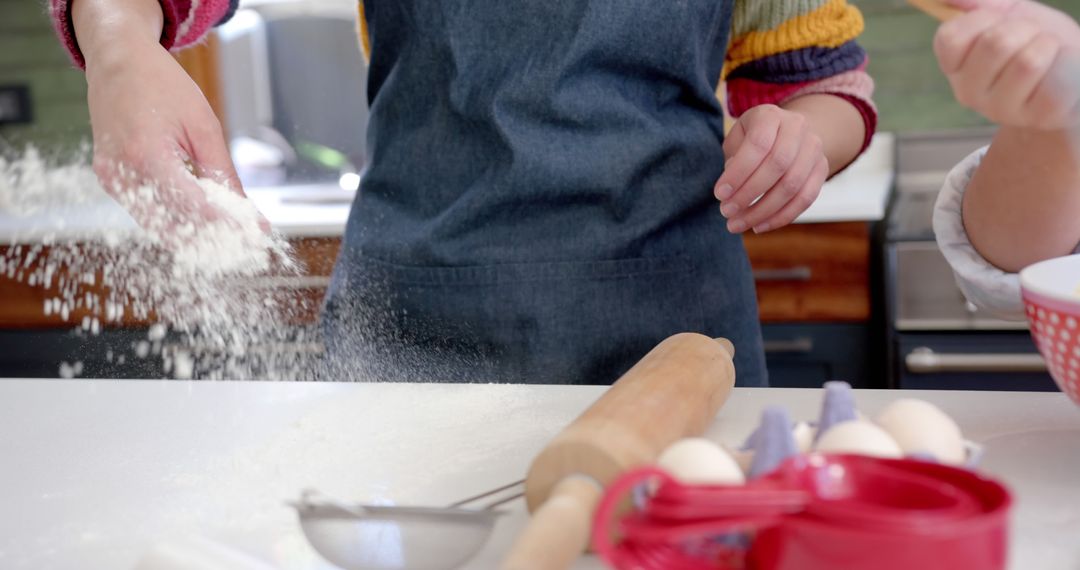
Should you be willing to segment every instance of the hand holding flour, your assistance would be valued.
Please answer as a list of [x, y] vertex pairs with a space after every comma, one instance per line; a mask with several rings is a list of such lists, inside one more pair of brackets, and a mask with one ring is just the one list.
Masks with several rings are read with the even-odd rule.
[[942, 24], [933, 44], [941, 67], [950, 81], [956, 97], [961, 103], [1004, 126], [1050, 130], [1062, 129], [1080, 124], [1080, 26], [1064, 13], [1030, 0], [948, 0], [951, 5], [968, 13]]
[[[78, 40], [86, 62], [88, 99], [94, 142], [94, 168], [106, 190], [127, 208], [141, 225], [165, 228], [184, 223], [216, 220], [222, 213], [209, 205], [196, 177], [217, 180], [242, 195], [241, 187], [226, 146], [220, 124], [197, 85], [159, 43], [162, 23], [161, 7], [153, 0], [85, 0], [72, 3], [72, 15]], [[137, 189], [155, 188], [151, 196]], [[170, 219], [161, 220], [162, 212]]]

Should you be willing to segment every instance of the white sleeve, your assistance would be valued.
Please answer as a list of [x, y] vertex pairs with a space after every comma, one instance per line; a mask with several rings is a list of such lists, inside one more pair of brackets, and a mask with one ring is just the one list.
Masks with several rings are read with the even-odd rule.
[[958, 286], [969, 301], [981, 309], [992, 313], [996, 316], [1012, 320], [1024, 320], [1023, 308], [1018, 275], [1001, 270], [985, 259], [973, 246], [965, 230], [962, 215], [962, 203], [963, 195], [988, 149], [983, 148], [969, 156], [950, 172], [936, 202], [933, 218], [933, 226], [938, 244], [954, 272]]

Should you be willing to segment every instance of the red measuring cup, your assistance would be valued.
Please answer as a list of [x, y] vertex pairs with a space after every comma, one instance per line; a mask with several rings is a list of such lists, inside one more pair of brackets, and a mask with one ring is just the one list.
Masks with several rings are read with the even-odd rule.
[[[659, 469], [648, 468], [629, 473], [612, 484], [598, 508], [593, 537], [596, 552], [613, 567], [642, 570], [679, 568], [685, 570], [743, 568], [767, 570], [872, 569], [876, 570], [1003, 569], [1006, 563], [1007, 517], [1011, 499], [1005, 487], [968, 470], [923, 461], [878, 459], [861, 456], [813, 454], [791, 458], [769, 476], [739, 486], [684, 486]], [[645, 482], [659, 482], [655, 492], [635, 511], [615, 519], [627, 494]]]

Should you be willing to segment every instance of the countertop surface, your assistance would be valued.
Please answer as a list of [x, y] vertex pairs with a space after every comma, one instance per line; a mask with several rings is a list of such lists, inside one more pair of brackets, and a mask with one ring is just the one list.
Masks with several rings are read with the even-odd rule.
[[[378, 503], [441, 505], [521, 478], [534, 455], [555, 434], [601, 394], [601, 387], [486, 385], [47, 380], [0, 380], [0, 505], [0, 569], [132, 568], [150, 552], [194, 535], [257, 560], [254, 567], [305, 570], [332, 568], [307, 547], [293, 512], [283, 504], [308, 486], [345, 498]], [[892, 399], [914, 396], [935, 402], [958, 421], [968, 437], [986, 446], [982, 469], [1008, 483], [1018, 498], [1013, 518], [1012, 569], [1076, 570], [1080, 563], [1080, 410], [1059, 393], [925, 392], [858, 391], [859, 408], [870, 416]], [[708, 431], [708, 437], [735, 445], [749, 433], [765, 405], [785, 405], [796, 419], [816, 417], [821, 391], [792, 389], [737, 389]], [[466, 568], [491, 570], [526, 521], [523, 504], [517, 501], [500, 521], [484, 550]], [[585, 558], [576, 569], [602, 568], [597, 560]]]
[[[890, 133], [878, 133], [867, 151], [846, 170], [828, 182], [817, 200], [795, 223], [812, 223], [858, 221], [877, 221], [883, 219], [894, 176], [894, 136]], [[354, 194], [332, 184], [247, 188], [246, 192], [276, 229], [289, 237], [318, 237], [339, 236], [343, 234]], [[10, 212], [0, 207], [0, 243], [32, 243], [46, 239], [83, 239], [109, 229], [135, 228], [135, 222], [114, 202], [102, 193], [98, 198], [84, 196], [79, 204], [65, 204], [29, 212]]]

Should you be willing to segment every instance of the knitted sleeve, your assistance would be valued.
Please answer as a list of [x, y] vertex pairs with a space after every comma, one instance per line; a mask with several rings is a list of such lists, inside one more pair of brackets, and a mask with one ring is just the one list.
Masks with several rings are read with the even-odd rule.
[[[1024, 315], [1019, 276], [998, 268], [984, 258], [971, 242], [964, 225], [963, 214], [963, 198], [971, 181], [986, 155], [987, 148], [983, 148], [970, 155], [950, 172], [936, 201], [933, 216], [933, 227], [936, 240], [944, 256], [954, 271], [957, 284], [967, 299], [977, 307], [1003, 319], [1024, 320]], [[1072, 253], [1080, 254], [1080, 243]]]
[[[164, 21], [161, 42], [166, 49], [179, 49], [198, 42], [212, 27], [228, 20], [237, 8], [238, 0], [160, 0]], [[67, 49], [74, 64], [82, 69], [85, 65], [85, 61], [77, 43], [70, 12], [71, 0], [49, 0], [50, 15], [55, 29]]]
[[855, 40], [863, 30], [864, 23], [859, 9], [843, 0], [736, 0], [730, 41], [723, 74], [727, 92], [727, 103], [732, 116], [737, 117], [752, 107], [763, 104], [782, 104], [800, 96], [815, 93], [831, 94], [844, 98], [859, 110], [866, 125], [864, 148], [868, 145], [877, 127], [877, 112], [872, 100], [874, 83], [866, 71], [867, 55]]

